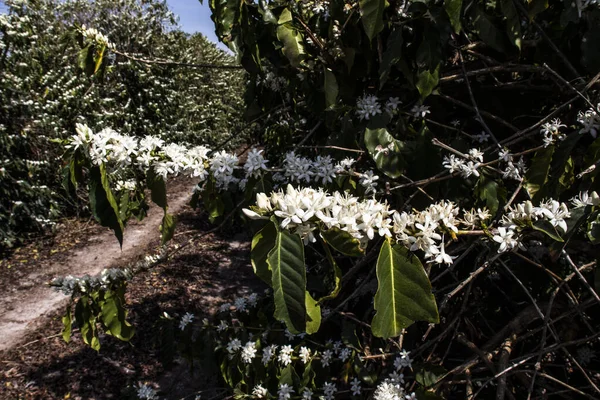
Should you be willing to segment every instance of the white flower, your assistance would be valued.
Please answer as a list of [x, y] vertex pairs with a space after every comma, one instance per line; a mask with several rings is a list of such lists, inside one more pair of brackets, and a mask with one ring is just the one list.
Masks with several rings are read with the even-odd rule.
[[272, 345], [268, 346], [263, 349], [262, 362], [265, 366], [269, 363], [272, 358], [273, 357], [278, 346], [276, 345]]
[[512, 161], [512, 156], [510, 152], [507, 148], [502, 148], [504, 149], [499, 150], [498, 156], [499, 160], [506, 162]]
[[293, 388], [291, 387], [287, 384], [282, 384], [279, 386], [278, 395], [278, 399], [281, 400], [286, 400], [291, 398], [291, 394], [295, 393], [294, 392]]
[[465, 164], [465, 161], [456, 157], [456, 156], [452, 154], [448, 156], [444, 156], [443, 162], [442, 164], [444, 168], [448, 169], [450, 173], [458, 172], [462, 171]]
[[448, 255], [445, 251], [444, 236], [442, 236], [441, 244], [439, 252], [434, 259], [435, 263], [440, 264], [445, 264], [449, 265], [453, 264], [453, 259], [457, 257]]
[[565, 218], [570, 218], [570, 213], [565, 203], [560, 203], [555, 200], [550, 200], [540, 205], [539, 210], [549, 221], [554, 227], [560, 227], [565, 233], [567, 230], [567, 224]]
[[393, 111], [397, 110], [398, 106], [402, 103], [399, 99], [398, 97], [390, 97], [387, 101], [385, 105], [385, 109], [389, 114], [393, 113]]
[[310, 349], [306, 348], [307, 347], [301, 346], [299, 354], [300, 358], [304, 364], [307, 364], [310, 359]]
[[289, 345], [285, 345], [281, 347], [278, 357], [278, 360], [281, 364], [285, 366], [289, 365], [292, 361], [291, 356], [293, 352], [293, 348]]
[[256, 356], [257, 351], [255, 342], [249, 341], [248, 341], [244, 347], [242, 349], [241, 356], [242, 360], [246, 363], [251, 363], [253, 358]]
[[237, 183], [238, 179], [233, 176], [234, 169], [238, 164], [239, 161], [237, 156], [233, 154], [229, 154], [223, 150], [222, 151], [215, 153], [210, 160], [210, 170], [215, 180], [216, 187], [220, 189], [226, 189], [230, 183]]
[[429, 106], [419, 105], [414, 105], [410, 112], [412, 112], [414, 117], [417, 118], [425, 118], [426, 115], [431, 113], [429, 109], [430, 108]]
[[152, 400], [157, 399], [157, 395], [156, 391], [152, 389], [152, 388], [145, 384], [140, 384], [140, 385], [137, 391], [137, 395], [139, 399], [148, 400]]
[[405, 393], [403, 389], [399, 384], [391, 382], [391, 381], [387, 379], [378, 385], [374, 393], [373, 400], [403, 400]]
[[598, 129], [600, 129], [600, 118], [597, 113], [592, 107], [586, 111], [578, 113], [577, 121], [584, 126], [579, 131], [580, 134], [589, 133], [591, 134], [593, 138], [596, 138], [598, 133]]
[[323, 387], [323, 391], [325, 395], [325, 400], [330, 400], [334, 399], [335, 394], [337, 391], [337, 389], [334, 383], [325, 382]]
[[403, 384], [404, 382], [404, 376], [401, 372], [400, 375], [397, 371], [393, 371], [393, 372], [389, 374], [389, 378], [392, 383], [399, 384]]
[[258, 150], [254, 148], [248, 153], [246, 162], [244, 165], [244, 169], [246, 173], [246, 177], [259, 177], [262, 171], [267, 169], [266, 165], [268, 162], [262, 155], [263, 150]]
[[236, 309], [236, 311], [240, 312], [247, 311], [247, 303], [245, 298], [241, 297], [237, 297], [234, 301], [234, 306]]
[[247, 302], [250, 307], [254, 307], [257, 305], [258, 299], [258, 294], [254, 293], [251, 293], [247, 298]]
[[260, 399], [267, 398], [268, 394], [268, 393], [267, 389], [258, 384], [253, 388], [252, 395], [256, 398]]
[[324, 350], [321, 356], [321, 362], [323, 366], [329, 366], [330, 361], [331, 361], [333, 356], [333, 352], [330, 350]]
[[351, 383], [351, 387], [350, 390], [352, 391], [352, 395], [355, 396], [357, 396], [361, 394], [361, 382], [356, 378], [355, 378], [349, 383]]
[[600, 197], [597, 192], [594, 191], [590, 193], [586, 192], [580, 192], [578, 196], [571, 198], [571, 202], [575, 208], [584, 207], [590, 205], [596, 206], [600, 205]]
[[308, 388], [304, 388], [302, 395], [302, 400], [312, 400], [313, 392]]
[[194, 315], [188, 312], [182, 318], [179, 325], [180, 330], [182, 330], [183, 331], [188, 324], [191, 323], [194, 318]]
[[372, 95], [366, 95], [366, 94], [357, 100], [356, 109], [357, 114], [361, 120], [365, 119], [368, 120], [372, 117], [376, 116], [377, 114], [381, 114], [381, 107], [376, 96]]
[[351, 349], [346, 347], [339, 352], [339, 357], [342, 362], [345, 362], [350, 356], [352, 351]]
[[473, 163], [473, 161], [468, 161], [467, 163], [462, 165], [461, 174], [462, 176], [466, 178], [471, 176], [472, 175], [476, 176], [474, 177], [479, 177], [480, 175], [477, 169], [480, 165], [479, 163]]
[[231, 304], [229, 303], [225, 303], [221, 305], [218, 310], [220, 312], [229, 312], [231, 307]]
[[365, 195], [367, 195], [372, 192], [373, 193], [375, 193], [377, 184], [376, 182], [379, 178], [379, 176], [375, 175], [373, 171], [369, 170], [360, 175], [359, 183], [360, 185], [366, 188]]
[[510, 250], [516, 247], [518, 244], [517, 240], [513, 239], [515, 233], [513, 230], [502, 227], [497, 227], [498, 234], [493, 236], [493, 240], [501, 244], [497, 252], [500, 253]]
[[221, 320], [219, 325], [217, 326], [217, 330], [218, 332], [222, 332], [226, 330], [228, 328], [228, 324], [223, 320]]
[[235, 353], [236, 352], [242, 347], [241, 342], [239, 339], [232, 339], [227, 346], [227, 351], [231, 354]]
[[469, 156], [475, 161], [483, 162], [483, 157], [484, 153], [479, 150], [480, 149], [473, 148], [469, 150]]
[[484, 131], [483, 130], [480, 134], [474, 135], [474, 139], [478, 141], [480, 143], [488, 142], [488, 141], [491, 136], [487, 133]]

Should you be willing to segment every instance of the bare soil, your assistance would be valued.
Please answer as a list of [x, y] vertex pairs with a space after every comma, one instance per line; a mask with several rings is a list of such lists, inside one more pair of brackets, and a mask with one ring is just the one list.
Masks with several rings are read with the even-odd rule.
[[[176, 359], [174, 364], [166, 365], [160, 362], [163, 355], [157, 341], [155, 325], [164, 311], [177, 319], [186, 312], [193, 312], [199, 320], [213, 313], [218, 305], [259, 286], [249, 263], [249, 243], [247, 237], [238, 233], [240, 227], [231, 226], [220, 232], [205, 236], [200, 242], [187, 246], [173, 257], [150, 270], [136, 275], [128, 286], [127, 296], [129, 319], [136, 328], [136, 335], [128, 344], [109, 336], [101, 336], [101, 348], [98, 353], [86, 346], [76, 332], [70, 344], [65, 343], [60, 336], [62, 315], [68, 299], [47, 287], [47, 282], [55, 276], [95, 274], [108, 267], [124, 267], [144, 256], [157, 251], [159, 244], [158, 228], [163, 210], [151, 208], [148, 218], [127, 227], [122, 251], [111, 231], [83, 222], [70, 221], [56, 237], [26, 246], [0, 262], [0, 344], [0, 399], [122, 399], [122, 390], [128, 386], [146, 382], [155, 386], [163, 398], [175, 399], [190, 396], [193, 400], [195, 392], [215, 388], [215, 377], [191, 370], [185, 362]], [[170, 246], [186, 244], [193, 236], [212, 228], [204, 216], [190, 209], [187, 204], [192, 184], [188, 181], [169, 182], [169, 210], [178, 217], [177, 232]]]

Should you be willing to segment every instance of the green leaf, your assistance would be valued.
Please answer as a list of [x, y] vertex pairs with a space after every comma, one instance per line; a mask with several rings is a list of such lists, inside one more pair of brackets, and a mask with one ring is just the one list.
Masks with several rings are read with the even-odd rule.
[[306, 333], [311, 334], [315, 333], [319, 330], [321, 323], [321, 308], [319, 304], [314, 300], [310, 294], [306, 290], [305, 295], [306, 321]]
[[161, 243], [163, 245], [172, 239], [175, 230], [176, 224], [176, 217], [170, 214], [165, 211], [161, 224], [159, 229], [161, 234]]
[[115, 292], [107, 291], [104, 300], [101, 305], [102, 317], [102, 321], [110, 334], [119, 339], [125, 341], [129, 341], [133, 336], [135, 332], [135, 328], [130, 325], [126, 320], [126, 311], [123, 306], [121, 298]]
[[440, 365], [437, 365], [429, 363], [425, 363], [425, 364], [417, 366], [415, 369], [415, 381], [426, 388], [431, 387], [448, 371]]
[[258, 10], [261, 15], [263, 16], [263, 20], [267, 23], [275, 24], [279, 23], [277, 19], [271, 11], [268, 4], [266, 0], [259, 0], [259, 6]]
[[500, 0], [500, 4], [501, 8], [503, 14], [506, 19], [506, 29], [508, 36], [513, 44], [520, 50], [521, 50], [522, 35], [521, 30], [521, 20], [520, 15], [513, 1], [514, 0]]
[[324, 81], [325, 101], [326, 107], [329, 108], [334, 107], [337, 101], [338, 91], [338, 85], [334, 74], [329, 68], [323, 67], [325, 68], [324, 73]]
[[107, 46], [101, 46], [96, 52], [95, 58], [96, 57], [93, 74], [96, 74], [100, 68], [102, 64], [106, 47]]
[[387, 338], [399, 336], [402, 331], [416, 321], [425, 321], [439, 324], [439, 316], [435, 299], [431, 291], [431, 285], [419, 259], [401, 245], [393, 245], [387, 240], [383, 242], [377, 262], [376, 271], [378, 282], [378, 288], [374, 300], [374, 307], [376, 312], [371, 325], [373, 334], [378, 337]]
[[302, 35], [288, 23], [277, 27], [277, 38], [283, 45], [282, 51], [289, 61], [292, 66], [296, 68], [300, 67], [304, 57], [304, 48]]
[[[597, 164], [600, 159], [600, 136], [588, 147], [588, 150], [584, 156], [583, 169], [584, 170], [592, 166]], [[596, 177], [600, 171], [600, 168], [596, 168], [594, 171], [588, 174], [584, 175], [585, 178], [594, 181]]]
[[304, 257], [304, 249], [302, 241], [299, 235], [291, 234], [284, 230], [278, 230], [274, 246], [266, 258], [272, 274], [272, 284], [275, 307], [274, 317], [278, 320], [284, 322], [289, 330], [295, 334], [306, 331], [306, 269]]
[[277, 22], [280, 25], [282, 25], [289, 22], [292, 22], [293, 18], [292, 13], [286, 8], [284, 8], [281, 13]]
[[417, 77], [416, 87], [421, 95], [421, 100], [423, 100], [431, 94], [437, 85], [439, 81], [439, 65], [432, 74], [429, 70], [421, 71]]
[[65, 315], [61, 319], [63, 324], [62, 337], [65, 342], [68, 343], [70, 342], [72, 327], [71, 306], [67, 306], [67, 307]]
[[490, 179], [483, 175], [479, 179], [475, 188], [475, 193], [481, 201], [484, 201], [486, 206], [491, 212], [492, 216], [496, 215], [501, 203], [506, 200], [506, 189], [495, 181]]
[[382, 128], [378, 129], [372, 129], [366, 128], [364, 136], [364, 142], [371, 156], [375, 162], [378, 168], [388, 176], [392, 178], [396, 178], [400, 176], [404, 169], [404, 157], [400, 152], [402, 148], [402, 143], [391, 136], [386, 129]]
[[549, 221], [545, 220], [538, 220], [531, 224], [531, 227], [535, 230], [541, 232], [545, 234], [554, 240], [560, 242], [564, 241], [558, 232], [558, 231]]
[[261, 230], [254, 235], [251, 246], [251, 263], [255, 274], [262, 280], [270, 286], [272, 283], [272, 276], [267, 259], [269, 253], [273, 248], [275, 244], [277, 234], [277, 230], [273, 222], [269, 221]]
[[362, 24], [366, 34], [370, 41], [383, 30], [384, 26], [383, 17], [384, 10], [386, 6], [386, 0], [360, 0], [359, 2]]
[[318, 301], [319, 305], [325, 301], [333, 299], [337, 297], [341, 289], [341, 284], [342, 272], [335, 260], [326, 242], [322, 242], [326, 257], [333, 271], [333, 281], [334, 287], [332, 291], [327, 295], [319, 299]]
[[537, 151], [525, 176], [525, 182], [524, 186], [535, 205], [545, 195], [544, 186], [547, 182], [553, 155], [555, 150], [555, 146], [549, 146]]
[[121, 246], [122, 246], [124, 225], [120, 217], [118, 204], [112, 193], [104, 164], [98, 166], [93, 166], [90, 170], [89, 193], [90, 203], [90, 207], [95, 218], [102, 226], [107, 227], [113, 230]]
[[327, 244], [329, 245], [337, 251], [342, 254], [353, 257], [359, 257], [364, 256], [364, 249], [360, 245], [360, 241], [347, 232], [335, 227], [325, 231], [321, 231], [321, 235]]
[[382, 88], [387, 81], [392, 67], [401, 60], [403, 41], [402, 28], [395, 28], [389, 35], [386, 46], [386, 50], [383, 54], [382, 61], [379, 68], [379, 78], [380, 82], [379, 87]]
[[463, 4], [462, 0], [444, 0], [444, 8], [450, 20], [452, 27], [457, 35], [461, 31], [462, 27], [461, 22], [462, 4]]
[[151, 191], [151, 199], [153, 202], [164, 210], [167, 208], [167, 199], [166, 184], [162, 176], [159, 175], [154, 172], [153, 168], [149, 168], [147, 174], [146, 181], [148, 189]]

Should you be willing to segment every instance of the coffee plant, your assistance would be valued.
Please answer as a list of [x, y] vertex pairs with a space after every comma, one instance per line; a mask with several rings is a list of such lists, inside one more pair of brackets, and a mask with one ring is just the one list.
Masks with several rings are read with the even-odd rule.
[[[163, 194], [169, 177], [184, 172], [197, 179], [191, 204], [205, 210], [213, 223], [243, 223], [253, 235], [250, 258], [255, 274], [267, 285], [265, 291], [224, 303], [214, 318], [197, 321], [193, 313], [160, 318], [184, 356], [215, 368], [228, 388], [217, 397], [298, 399], [371, 398], [377, 400], [459, 398], [596, 398], [600, 393], [596, 356], [600, 328], [594, 316], [599, 306], [597, 269], [600, 214], [598, 167], [600, 156], [598, 79], [600, 75], [600, 9], [595, 1], [497, 0], [395, 1], [377, 0], [257, 1], [210, 0], [217, 35], [236, 55], [250, 77], [245, 92], [246, 119], [267, 118], [268, 122], [243, 151], [228, 152], [207, 142], [201, 146], [167, 143], [158, 135], [140, 138], [108, 124], [78, 125], [75, 135], [65, 140], [72, 184], [88, 183], [92, 213], [122, 241], [123, 226], [143, 202], [144, 188], [165, 212], [160, 232], [166, 244], [176, 227]], [[74, 317], [86, 343], [99, 350], [98, 328], [124, 341], [134, 333], [126, 320], [123, 292], [129, 273], [106, 272], [100, 277], [58, 279], [53, 285], [73, 297]], [[108, 37], [90, 35], [85, 65], [92, 75], [112, 74], [101, 67], [123, 51]], [[154, 390], [142, 384], [132, 392], [139, 398], [156, 398]], [[65, 337], [69, 338], [72, 316], [70, 307], [65, 316]]]
[[[68, 1], [46, 0], [30, 2], [7, 0], [8, 12], [0, 16], [0, 247], [6, 250], [32, 233], [53, 226], [59, 216], [77, 208], [77, 202], [62, 189], [65, 174], [56, 172], [61, 164], [62, 147], [56, 143], [72, 133], [76, 123], [84, 121], [91, 126], [111, 126], [122, 130], [133, 136], [158, 135], [169, 141], [220, 143], [229, 137], [238, 137], [229, 144], [236, 145], [240, 140], [243, 72], [233, 69], [196, 68], [193, 63], [225, 65], [232, 64], [234, 60], [200, 35], [188, 35], [177, 29], [176, 18], [162, 1], [96, 1], [72, 0]], [[100, 65], [91, 65], [92, 75], [86, 63], [94, 51], [102, 52], [102, 46], [92, 49], [97, 38], [107, 46], [106, 35], [110, 36], [111, 50], [120, 49], [119, 53], [112, 52]], [[175, 59], [187, 67], [163, 62], [146, 62], [157, 54], [167, 60]], [[214, 86], [220, 87], [219, 96], [214, 96]]]

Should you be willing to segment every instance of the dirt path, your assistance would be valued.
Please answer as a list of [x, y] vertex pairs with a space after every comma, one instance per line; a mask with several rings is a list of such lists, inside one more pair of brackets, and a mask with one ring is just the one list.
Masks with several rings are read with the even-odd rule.
[[[126, 227], [122, 250], [112, 231], [107, 229], [86, 239], [86, 243], [58, 261], [53, 261], [13, 280], [12, 287], [5, 287], [0, 293], [0, 351], [9, 349], [18, 344], [27, 332], [36, 328], [41, 317], [57, 309], [61, 304], [66, 303], [68, 297], [51, 289], [45, 284], [54, 277], [69, 275], [77, 276], [97, 274], [106, 268], [126, 265], [144, 253], [149, 243], [159, 237], [158, 229], [163, 213], [161, 208], [151, 206], [146, 219], [139, 223], [134, 221]], [[191, 195], [192, 183], [186, 180], [169, 182], [168, 189], [169, 213], [177, 214], [186, 208]]]

